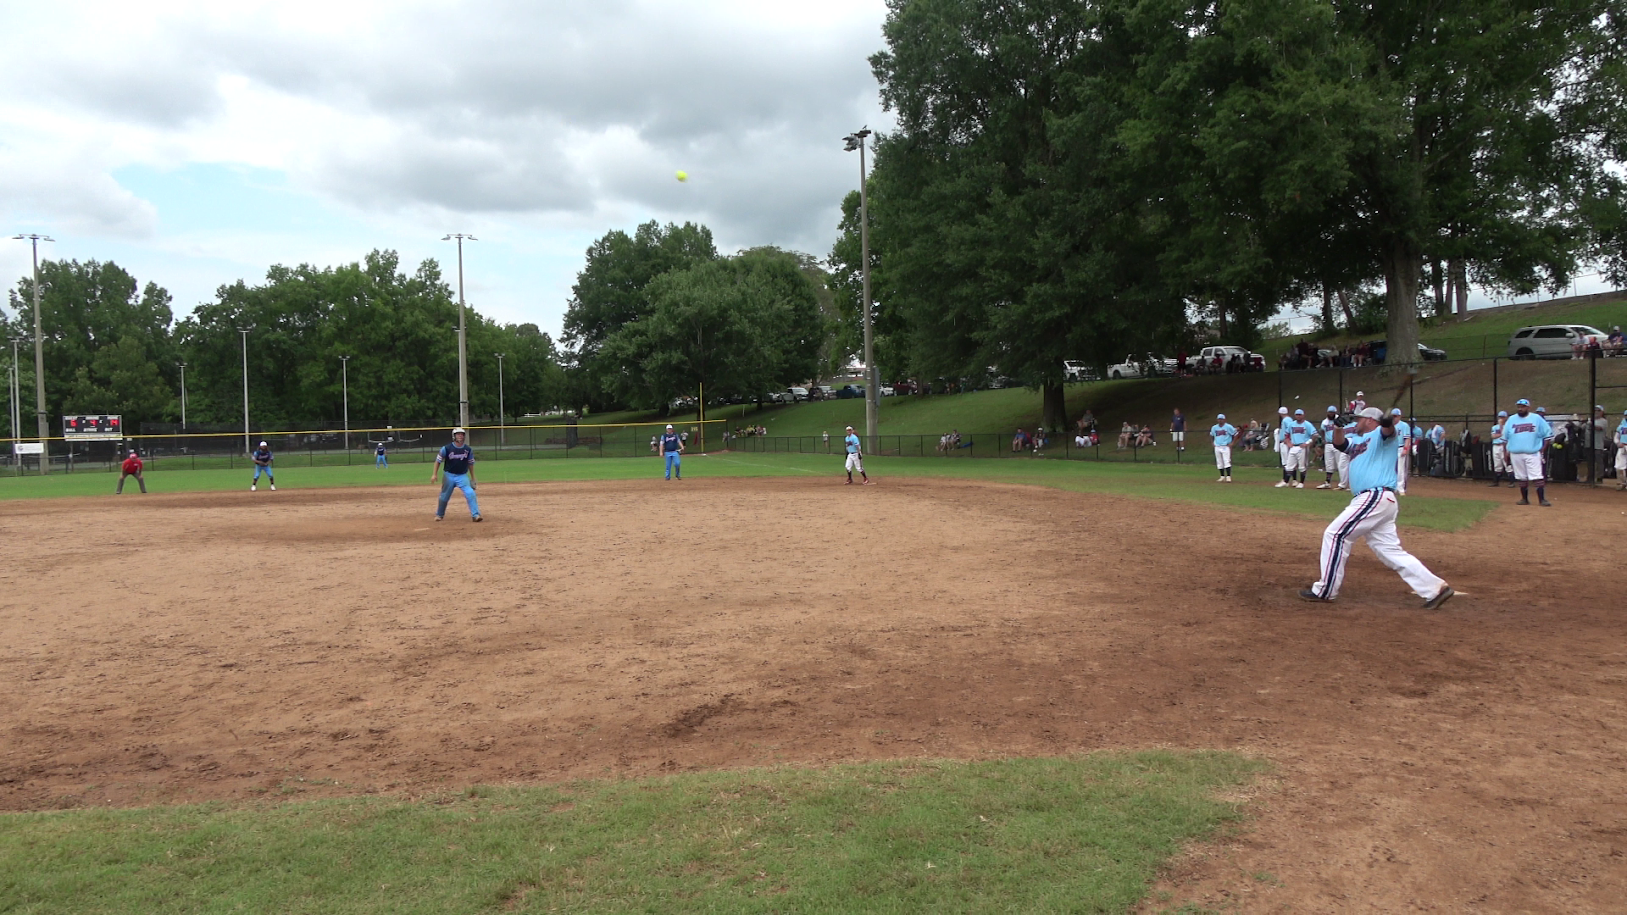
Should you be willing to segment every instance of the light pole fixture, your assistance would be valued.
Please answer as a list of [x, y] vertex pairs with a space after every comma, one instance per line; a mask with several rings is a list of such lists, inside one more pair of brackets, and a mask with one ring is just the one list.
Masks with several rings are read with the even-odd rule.
[[55, 242], [52, 238], [38, 234], [19, 234], [13, 239], [30, 241], [33, 249], [33, 295], [34, 341], [36, 380], [36, 407], [37, 429], [39, 440], [46, 450], [40, 455], [40, 474], [47, 474], [49, 466], [48, 444], [49, 432], [45, 401], [41, 312], [41, 291], [39, 275], [38, 245], [40, 241]]
[[877, 442], [879, 419], [879, 374], [874, 359], [872, 335], [870, 261], [868, 242], [866, 142], [872, 133], [867, 126], [844, 138], [846, 151], [858, 151], [860, 155], [861, 194], [860, 223], [861, 230], [862, 316], [864, 359], [866, 376], [865, 399], [866, 451], [871, 452], [879, 446]]
[[349, 437], [348, 404], [348, 360], [353, 357], [349, 355], [341, 355], [342, 373], [343, 407], [344, 437], [344, 448], [348, 452], [350, 448]]
[[177, 364], [180, 370], [182, 432], [185, 432], [187, 425], [187, 398], [185, 380], [185, 370], [188, 365], [184, 361]]
[[458, 341], [459, 402], [459, 425], [466, 428], [470, 425], [467, 371], [465, 305], [464, 290], [463, 247], [464, 240], [473, 241], [478, 240], [474, 236], [464, 233], [452, 233], [443, 237], [443, 241], [456, 240], [458, 249], [458, 274], [459, 306]]
[[245, 328], [239, 327], [238, 331], [242, 336], [242, 371], [243, 409], [245, 444], [245, 453], [252, 453], [253, 449], [250, 439], [249, 408], [248, 382], [246, 352], [246, 343], [247, 335], [252, 328]]
[[504, 353], [495, 353], [498, 362], [499, 378], [499, 411], [500, 445], [506, 444], [506, 422], [504, 412], [503, 379], [503, 365]]

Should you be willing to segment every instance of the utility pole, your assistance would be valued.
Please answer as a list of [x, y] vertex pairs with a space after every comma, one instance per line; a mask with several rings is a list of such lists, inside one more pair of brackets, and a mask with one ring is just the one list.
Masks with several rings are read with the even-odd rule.
[[243, 407], [245, 446], [245, 453], [251, 453], [253, 450], [250, 439], [248, 383], [246, 352], [246, 338], [251, 328], [237, 328], [242, 337], [242, 371]]
[[500, 436], [500, 446], [506, 443], [506, 424], [503, 393], [503, 365], [504, 353], [495, 353], [498, 362], [499, 376], [499, 414]]
[[41, 291], [39, 275], [38, 245], [40, 241], [55, 242], [52, 238], [38, 234], [18, 234], [14, 239], [31, 241], [33, 252], [33, 285], [34, 341], [36, 379], [36, 410], [38, 438], [45, 448], [40, 457], [40, 471], [42, 475], [49, 473], [49, 431], [45, 400], [41, 311]]
[[866, 453], [871, 453], [878, 447], [879, 405], [879, 373], [874, 358], [872, 335], [870, 262], [868, 242], [866, 142], [872, 132], [865, 127], [845, 138], [846, 151], [860, 151], [861, 179], [861, 207], [860, 212], [861, 234], [861, 264], [863, 281], [862, 316], [864, 359], [866, 376], [865, 397]]
[[464, 292], [463, 243], [466, 240], [472, 241], [477, 240], [474, 236], [463, 233], [453, 233], [443, 237], [443, 241], [456, 239], [458, 248], [459, 312], [458, 335], [459, 409], [459, 425], [466, 428], [470, 425], [467, 371], [465, 303]]
[[348, 454], [350, 448], [349, 437], [348, 406], [348, 360], [353, 357], [347, 355], [340, 356], [342, 367], [343, 410], [344, 432], [344, 447]]
[[187, 365], [184, 361], [178, 364], [180, 372], [182, 428], [182, 432], [185, 432], [187, 425], [187, 398], [185, 380], [185, 370]]
[[[11, 438], [14, 446], [20, 437], [21, 421], [20, 367], [18, 363], [18, 345], [25, 337], [12, 337], [10, 342], [12, 346], [12, 358], [8, 375], [8, 389], [10, 413]], [[15, 446], [12, 450], [15, 457]]]

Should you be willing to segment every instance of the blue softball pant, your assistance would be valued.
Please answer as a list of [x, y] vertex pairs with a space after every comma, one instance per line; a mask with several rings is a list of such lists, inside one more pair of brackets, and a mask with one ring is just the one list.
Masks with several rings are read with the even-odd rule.
[[262, 473], [274, 483], [274, 476], [270, 465], [262, 465], [256, 464], [253, 480], [252, 482], [257, 482]]
[[443, 474], [443, 481], [437, 508], [437, 517], [443, 517], [454, 489], [461, 489], [472, 516], [480, 515], [477, 498], [474, 486], [467, 474], [457, 474], [448, 472]]
[[679, 453], [675, 452], [667, 452], [665, 455], [665, 479], [671, 480], [675, 473], [680, 480], [681, 478], [681, 457]]

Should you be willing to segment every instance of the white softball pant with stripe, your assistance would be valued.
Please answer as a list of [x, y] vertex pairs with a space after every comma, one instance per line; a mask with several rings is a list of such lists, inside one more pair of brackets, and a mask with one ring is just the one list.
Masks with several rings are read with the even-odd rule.
[[1349, 505], [1324, 531], [1321, 555], [1321, 577], [1311, 589], [1324, 600], [1336, 597], [1343, 583], [1347, 563], [1356, 541], [1364, 538], [1372, 551], [1384, 565], [1397, 572], [1417, 596], [1427, 600], [1436, 596], [1445, 583], [1402, 547], [1396, 528], [1398, 501], [1394, 493], [1380, 489], [1357, 493]]

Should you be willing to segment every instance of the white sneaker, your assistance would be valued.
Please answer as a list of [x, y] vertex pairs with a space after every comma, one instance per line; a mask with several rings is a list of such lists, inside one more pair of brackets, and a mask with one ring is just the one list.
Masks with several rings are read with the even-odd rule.
[[270, 491], [276, 491], [276, 488], [274, 484], [271, 484], [269, 488], [270, 488]]
[[257, 491], [257, 484], [251, 484], [251, 492]]
[[1332, 489], [1332, 483], [1324, 482], [1315, 487], [1320, 490], [1325, 490]]
[[1275, 488], [1287, 488], [1290, 484], [1286, 481], [1280, 481], [1275, 484]]
[[1301, 489], [1305, 488], [1304, 482], [1294, 482], [1293, 487], [1297, 489]]

